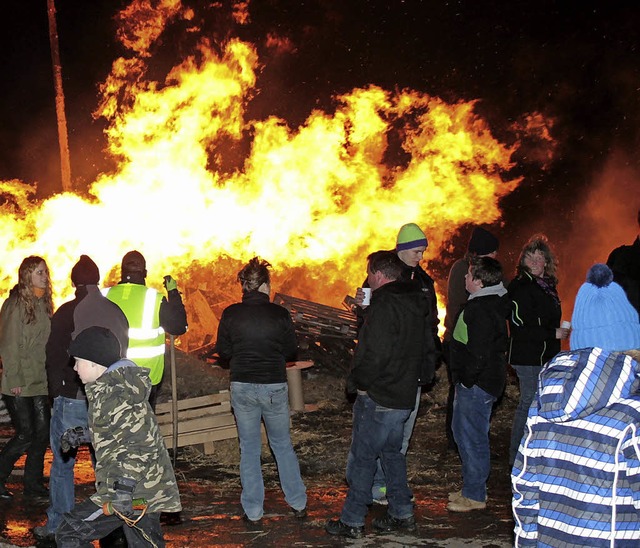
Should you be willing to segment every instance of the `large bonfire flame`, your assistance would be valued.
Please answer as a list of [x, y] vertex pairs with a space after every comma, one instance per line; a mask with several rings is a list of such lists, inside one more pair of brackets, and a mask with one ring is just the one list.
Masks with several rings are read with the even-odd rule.
[[[237, 298], [234, 278], [240, 264], [256, 254], [270, 261], [274, 268], [274, 289], [333, 306], [363, 281], [366, 255], [377, 249], [393, 247], [398, 227], [407, 222], [417, 222], [427, 233], [430, 243], [425, 260], [436, 258], [442, 245], [465, 223], [492, 223], [501, 217], [497, 202], [520, 182], [505, 175], [512, 166], [511, 156], [519, 144], [507, 146], [494, 139], [486, 123], [474, 111], [474, 102], [450, 103], [413, 90], [391, 92], [372, 85], [337, 97], [335, 112], [312, 111], [305, 123], [294, 130], [278, 117], [247, 121], [244, 109], [255, 90], [258, 55], [253, 45], [233, 38], [217, 50], [204, 40], [196, 52], [170, 71], [163, 84], [142, 78], [149, 43], [162, 32], [163, 25], [178, 13], [187, 18], [178, 1], [164, 2], [162, 9], [139, 11], [144, 2], [134, 2], [122, 19], [144, 13], [147, 21], [133, 33], [122, 33], [121, 40], [137, 53], [130, 59], [118, 59], [102, 88], [102, 99], [97, 114], [108, 118], [108, 152], [119, 160], [115, 172], [98, 176], [84, 196], [64, 192], [38, 203], [32, 200], [32, 186], [15, 181], [2, 183], [3, 194], [12, 196], [2, 204], [1, 229], [6, 242], [0, 269], [0, 285], [4, 293], [16, 282], [19, 262], [29, 254], [40, 254], [48, 261], [58, 302], [70, 294], [69, 272], [81, 253], [89, 254], [99, 265], [106, 282], [116, 282], [120, 257], [130, 249], [139, 249], [147, 258], [150, 285], [159, 286], [163, 274], [171, 273], [183, 288], [220, 289], [227, 299]], [[230, 173], [219, 169], [225, 151], [249, 134], [252, 143], [242, 168]], [[388, 159], [390, 134], [399, 137], [405, 160], [395, 165]]]

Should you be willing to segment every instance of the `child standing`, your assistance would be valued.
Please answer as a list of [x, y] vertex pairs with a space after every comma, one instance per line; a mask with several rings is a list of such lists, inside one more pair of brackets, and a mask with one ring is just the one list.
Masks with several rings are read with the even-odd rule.
[[465, 512], [486, 508], [486, 483], [490, 470], [489, 428], [492, 406], [504, 389], [506, 378], [506, 354], [508, 342], [507, 320], [510, 310], [510, 302], [502, 282], [503, 274], [500, 263], [491, 257], [480, 257], [472, 260], [465, 278], [465, 286], [470, 295], [457, 319], [451, 342], [451, 373], [455, 391], [452, 424], [453, 435], [459, 450], [462, 466], [463, 486], [461, 490], [450, 493], [447, 509], [454, 512]]
[[[178, 488], [170, 459], [148, 399], [151, 386], [148, 369], [139, 367], [129, 360], [120, 358], [120, 343], [109, 329], [95, 326], [81, 331], [69, 346], [69, 354], [76, 359], [75, 368], [85, 386], [88, 403], [88, 417], [89, 433], [95, 452], [96, 493], [65, 516], [56, 533], [57, 547], [87, 546], [90, 541], [102, 538], [125, 523], [124, 530], [129, 547], [165, 547], [160, 521], [160, 512], [177, 512], [181, 510]], [[64, 433], [62, 440], [72, 446], [90, 440], [73, 429]], [[146, 511], [141, 515], [133, 509], [133, 499], [146, 499]], [[110, 503], [112, 514], [106, 515], [103, 511], [104, 503]]]

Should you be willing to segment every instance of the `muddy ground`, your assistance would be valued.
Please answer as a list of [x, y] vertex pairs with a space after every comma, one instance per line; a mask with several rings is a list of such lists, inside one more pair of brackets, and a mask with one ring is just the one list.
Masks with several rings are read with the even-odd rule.
[[[248, 529], [240, 518], [242, 511], [239, 504], [240, 483], [238, 470], [239, 452], [237, 440], [218, 441], [213, 454], [205, 455], [199, 446], [178, 449], [176, 470], [184, 509], [178, 519], [165, 520], [164, 531], [168, 546], [425, 546], [511, 547], [513, 522], [511, 517], [508, 448], [511, 422], [518, 394], [514, 379], [510, 378], [505, 394], [495, 411], [491, 429], [492, 463], [487, 510], [455, 515], [446, 510], [448, 492], [461, 487], [460, 464], [456, 454], [448, 449], [444, 429], [447, 384], [443, 369], [438, 370], [438, 380], [431, 390], [423, 394], [417, 422], [408, 455], [408, 478], [416, 498], [417, 534], [403, 537], [375, 534], [367, 522], [367, 536], [358, 542], [329, 537], [322, 529], [326, 520], [339, 514], [346, 490], [344, 471], [351, 433], [351, 404], [344, 395], [344, 380], [348, 363], [348, 350], [334, 342], [310, 346], [303, 357], [313, 359], [316, 365], [302, 372], [305, 402], [315, 404], [318, 410], [292, 415], [292, 437], [309, 494], [309, 517], [301, 523], [293, 519], [278, 487], [275, 462], [267, 448], [263, 448], [263, 469], [267, 491], [263, 524], [256, 529]], [[46, 501], [28, 501], [23, 498], [20, 474], [24, 462], [21, 458], [7, 486], [15, 492], [14, 501], [0, 501], [0, 546], [35, 546], [35, 541], [30, 529], [45, 522]], [[177, 352], [178, 397], [201, 395], [228, 388], [228, 372], [203, 355], [195, 356]], [[87, 451], [82, 450], [77, 468], [77, 497], [85, 497], [93, 491], [93, 475]], [[368, 519], [382, 515], [385, 507], [373, 506]], [[5, 439], [12, 434], [9, 426], [1, 425], [0, 437]], [[160, 401], [169, 398], [170, 386], [167, 382], [162, 391]], [[46, 474], [51, 459], [48, 452]]]

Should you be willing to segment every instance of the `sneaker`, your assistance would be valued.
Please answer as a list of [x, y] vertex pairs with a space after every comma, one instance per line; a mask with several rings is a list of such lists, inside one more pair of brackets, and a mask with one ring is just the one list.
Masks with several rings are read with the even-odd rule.
[[374, 504], [385, 505], [389, 505], [386, 497], [386, 493], [387, 489], [385, 485], [381, 487], [375, 487], [372, 491], [372, 501]]
[[482, 502], [473, 500], [463, 496], [460, 496], [459, 498], [453, 501], [449, 502], [447, 506], [447, 510], [454, 512], [467, 512], [475, 510], [482, 510], [486, 508], [486, 502]]
[[38, 526], [33, 529], [34, 538], [41, 542], [48, 542], [55, 541], [55, 532], [48, 530], [46, 526]]
[[451, 492], [450, 491], [448, 495], [448, 499], [451, 503], [452, 502], [458, 499], [463, 496], [462, 493], [462, 489], [459, 489], [461, 490]]
[[361, 538], [364, 534], [364, 526], [349, 526], [345, 524], [339, 519], [334, 519], [327, 522], [325, 526], [325, 531], [330, 534], [356, 539]]
[[305, 507], [300, 510], [292, 509], [293, 514], [295, 518], [301, 520], [307, 517], [307, 511], [306, 507]]
[[374, 519], [372, 523], [374, 528], [380, 531], [398, 531], [413, 532], [417, 530], [417, 528], [414, 516], [403, 519], [398, 519], [387, 514], [381, 518]]

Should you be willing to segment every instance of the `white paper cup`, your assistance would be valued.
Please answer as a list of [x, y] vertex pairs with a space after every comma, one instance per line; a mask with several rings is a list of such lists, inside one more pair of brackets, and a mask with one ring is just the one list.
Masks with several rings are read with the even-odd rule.
[[364, 293], [364, 298], [362, 304], [363, 306], [367, 306], [370, 305], [371, 296], [372, 290], [371, 288], [361, 288]]
[[561, 322], [561, 328], [566, 329], [570, 329], [571, 327], [571, 322], [565, 320]]

